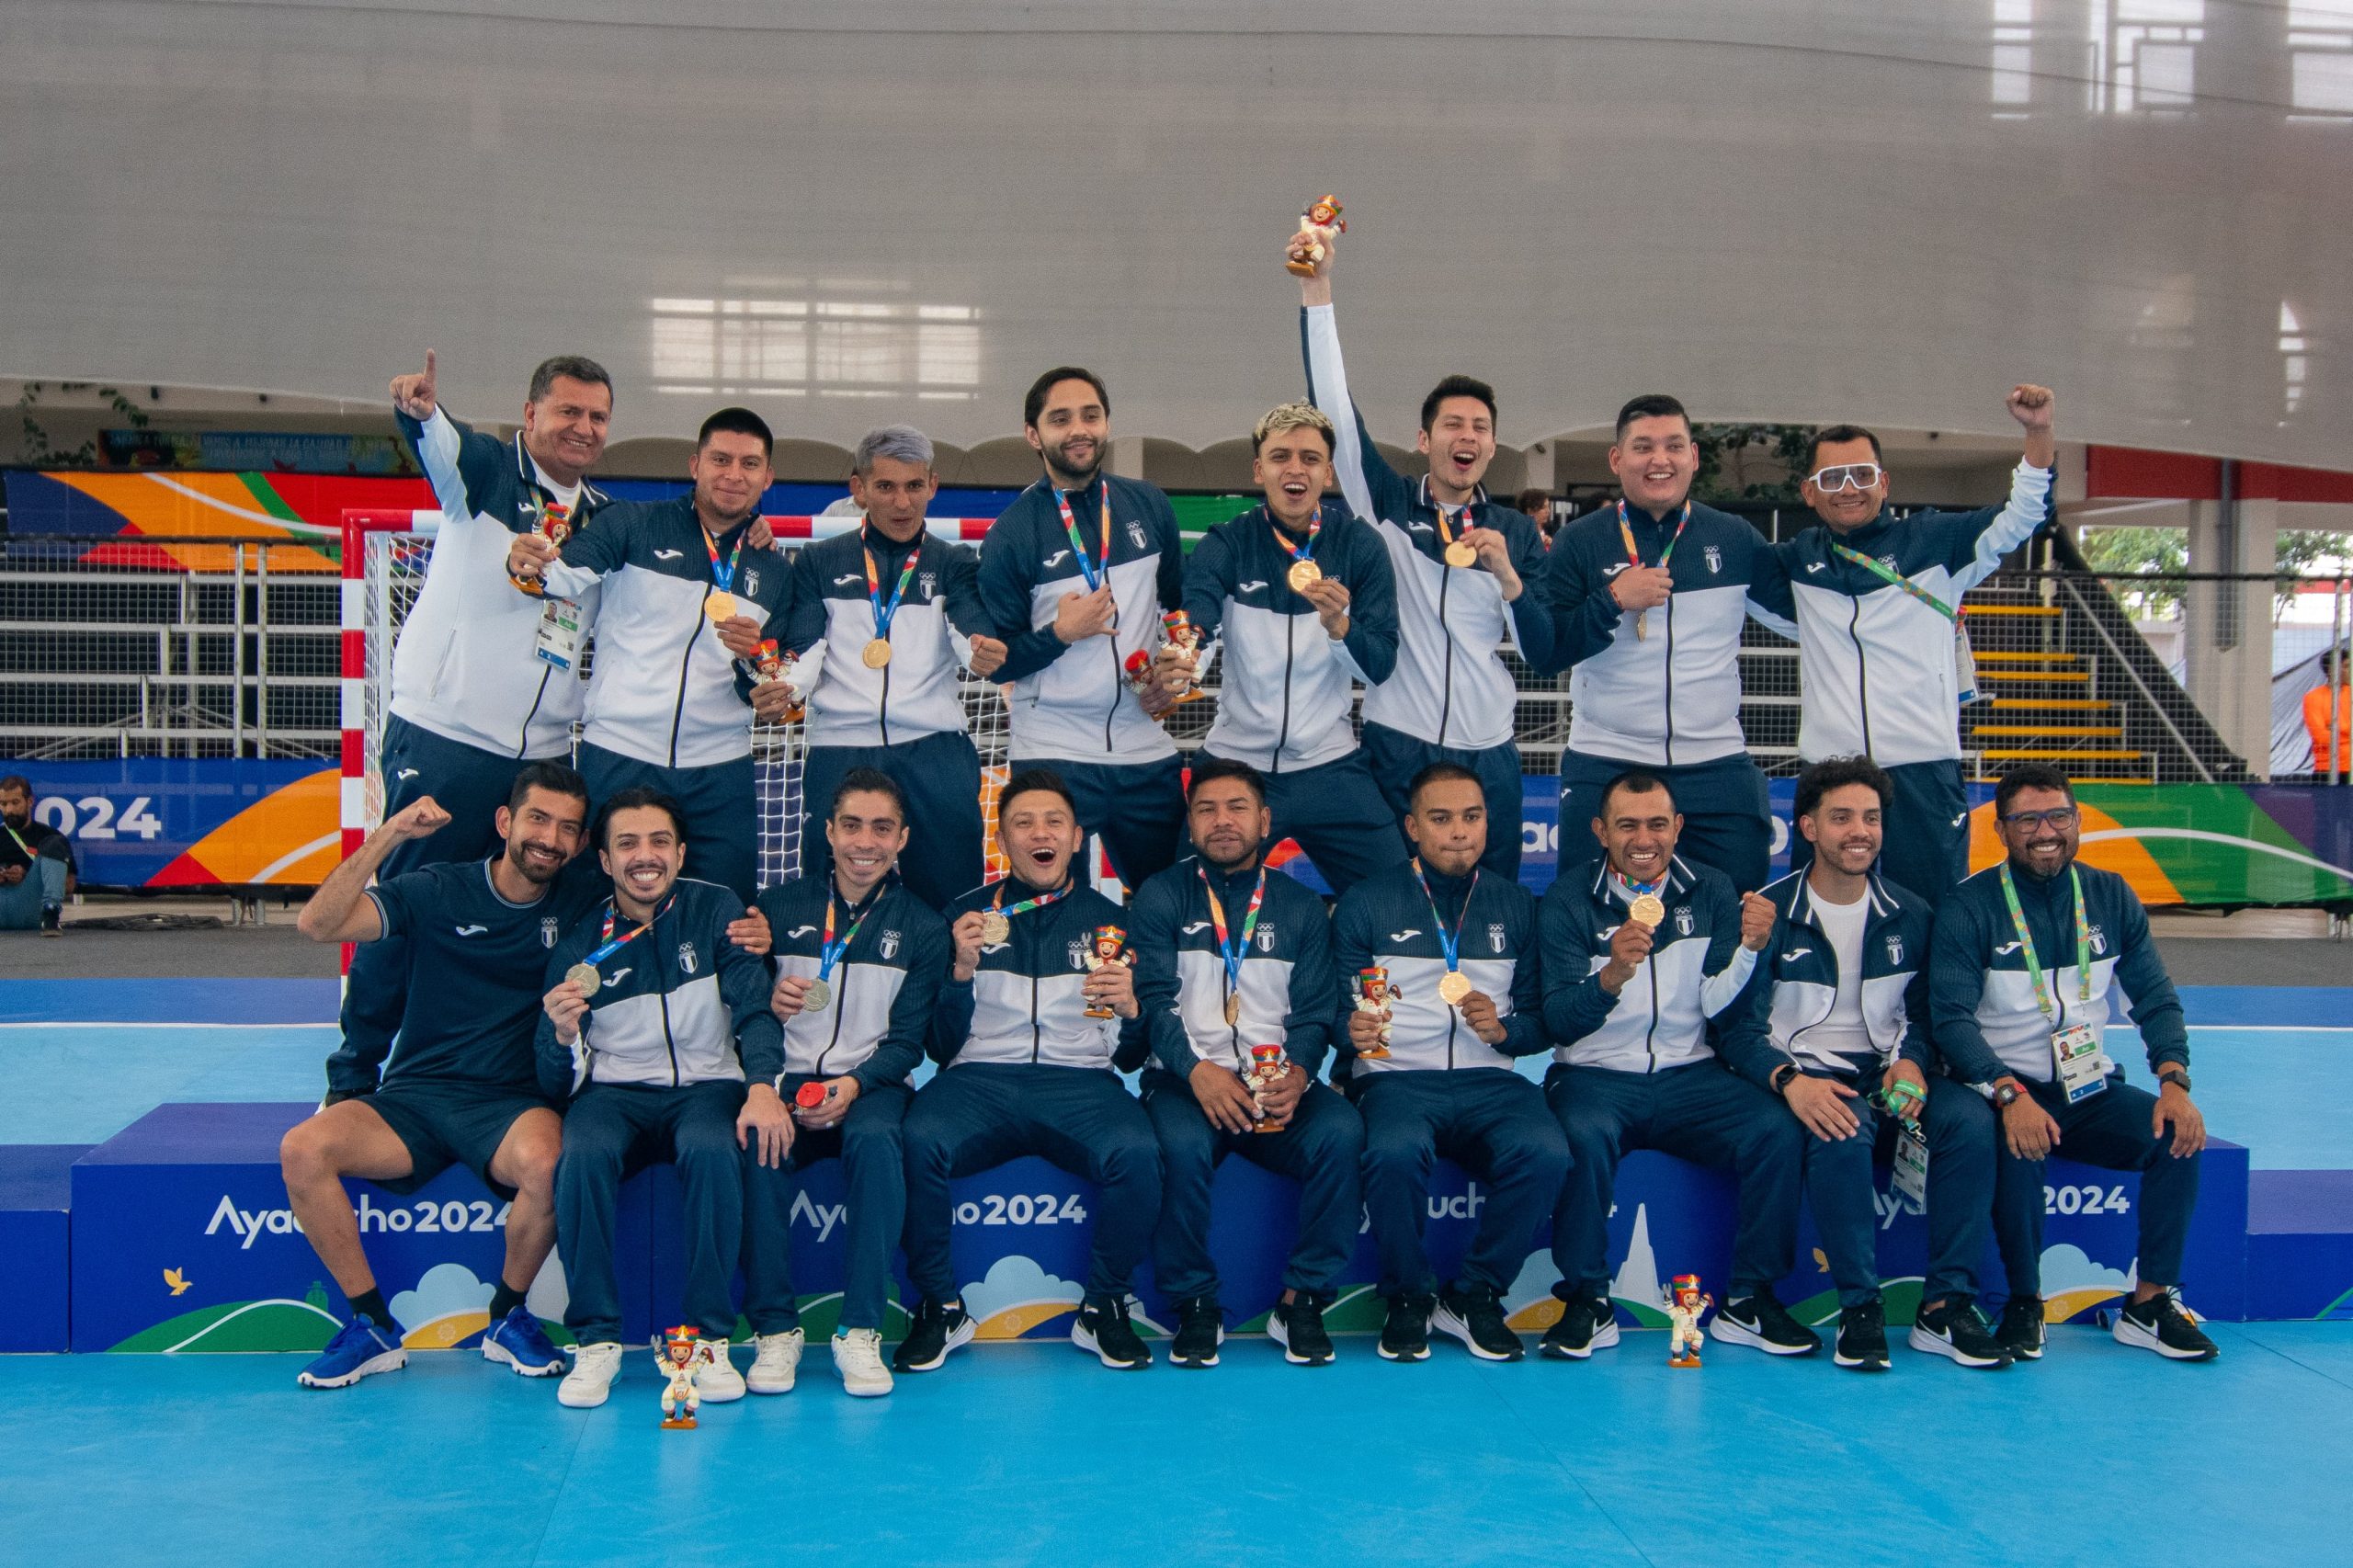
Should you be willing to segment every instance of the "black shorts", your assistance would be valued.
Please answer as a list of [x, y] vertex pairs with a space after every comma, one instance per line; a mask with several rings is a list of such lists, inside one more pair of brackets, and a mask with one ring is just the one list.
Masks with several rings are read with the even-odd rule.
[[409, 1176], [375, 1184], [392, 1193], [404, 1196], [419, 1188], [453, 1164], [469, 1168], [504, 1201], [513, 1201], [516, 1190], [494, 1180], [489, 1166], [514, 1122], [528, 1110], [551, 1108], [537, 1095], [508, 1086], [432, 1080], [393, 1080], [364, 1099], [404, 1143], [413, 1162]]

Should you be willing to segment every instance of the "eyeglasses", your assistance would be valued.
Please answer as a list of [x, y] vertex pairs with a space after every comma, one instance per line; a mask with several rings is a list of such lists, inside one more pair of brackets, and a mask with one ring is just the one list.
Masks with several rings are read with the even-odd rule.
[[2038, 812], [2019, 812], [2009, 813], [2000, 820], [2006, 825], [2022, 829], [2043, 824], [2054, 829], [2063, 830], [2075, 825], [2079, 816], [2078, 808], [2071, 806]]
[[1883, 471], [1878, 463], [1859, 463], [1824, 467], [1810, 476], [1808, 483], [1823, 493], [1834, 494], [1849, 487], [1861, 491], [1869, 491], [1879, 483]]

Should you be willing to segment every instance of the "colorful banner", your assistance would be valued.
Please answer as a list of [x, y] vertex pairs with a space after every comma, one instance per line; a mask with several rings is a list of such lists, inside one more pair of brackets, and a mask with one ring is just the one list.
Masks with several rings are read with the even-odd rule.
[[36, 817], [71, 840], [85, 886], [187, 888], [218, 885], [316, 886], [339, 861], [339, 774], [336, 767], [315, 760], [183, 759], [131, 758], [100, 762], [0, 763], [0, 772], [22, 771], [34, 785]]
[[393, 435], [108, 429], [100, 434], [100, 457], [106, 467], [142, 470], [253, 472], [275, 474], [355, 475], [416, 478], [422, 473], [404, 443]]

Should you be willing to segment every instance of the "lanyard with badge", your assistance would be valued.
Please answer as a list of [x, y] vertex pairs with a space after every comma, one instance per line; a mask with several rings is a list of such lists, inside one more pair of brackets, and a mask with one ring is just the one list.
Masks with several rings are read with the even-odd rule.
[[1468, 976], [1460, 971], [1460, 935], [1468, 917], [1481, 872], [1474, 868], [1461, 910], [1451, 933], [1448, 931], [1427, 883], [1418, 856], [1410, 863], [1429, 907], [1448, 972], [1438, 982], [1438, 995], [1449, 1006], [1457, 1006], [1475, 989]]
[[865, 909], [858, 911], [847, 931], [837, 941], [835, 937], [837, 902], [829, 891], [819, 957], [820, 971], [802, 994], [802, 1009], [809, 1012], [821, 1012], [828, 1006], [832, 997], [830, 975], [878, 901], [870, 898]]
[[1975, 657], [1961, 611], [1932, 595], [1915, 583], [1886, 566], [1882, 562], [1833, 540], [1828, 546], [1832, 553], [1862, 568], [1935, 611], [1952, 625], [1954, 636], [1954, 662], [1959, 699], [1966, 703], [1976, 692]]
[[[1639, 568], [1643, 565], [1631, 524], [1627, 504], [1621, 499], [1616, 503], [1616, 514], [1630, 567]], [[1676, 546], [1691, 517], [1691, 504], [1687, 500], [1681, 510], [1681, 516], [1656, 564], [1663, 569], [1669, 567]], [[1646, 638], [1646, 609], [1635, 613], [1635, 631], [1638, 641]]]
[[[517, 582], [517, 586], [545, 599], [534, 640], [534, 657], [560, 671], [572, 672], [578, 668], [580, 652], [586, 634], [586, 624], [578, 601], [546, 596], [539, 585]], [[515, 440], [522, 509], [534, 531], [559, 548], [577, 527], [572, 510], [560, 501], [545, 495], [518, 434]]]
[[862, 651], [862, 663], [870, 669], [879, 670], [890, 665], [893, 650], [890, 639], [891, 628], [909, 582], [916, 569], [921, 552], [921, 539], [911, 547], [888, 600], [882, 598], [877, 564], [870, 550], [861, 543], [868, 596], [873, 612], [874, 634]]
[[1083, 540], [1067, 496], [1057, 488], [1054, 492], [1062, 521], [1072, 548], [1090, 591], [1097, 588], [1108, 576], [1112, 542], [1112, 521], [1108, 481], [1104, 481], [1101, 511], [1101, 551], [1099, 567], [1096, 558], [1090, 555]]
[[1229, 928], [1222, 905], [1204, 867], [1196, 867], [1207, 894], [1214, 932], [1229, 982], [1222, 1014], [1229, 1028], [1239, 1025], [1241, 965], [1257, 925], [1267, 884], [1267, 868], [1261, 864], [1256, 883], [1247, 905], [1238, 944], [1229, 942]]
[[1323, 569], [1313, 559], [1322, 527], [1322, 515], [1320, 502], [1311, 517], [1304, 545], [1294, 545], [1269, 514], [1268, 521], [1277, 542], [1290, 557], [1292, 562], [1286, 574], [1287, 583], [1293, 593], [1303, 595], [1310, 585], [1323, 578]]
[[654, 927], [676, 902], [675, 892], [647, 921], [618, 938], [613, 937], [618, 911], [608, 907], [604, 915], [598, 946], [583, 960], [566, 970], [565, 979], [575, 986], [585, 999], [593, 997], [604, 983], [597, 966], [605, 960]]
[[[2068, 1103], [2073, 1104], [2105, 1090], [2109, 1064], [2089, 1023], [2077, 1022], [2055, 1028], [2051, 1037], [2056, 1075]], [[2033, 987], [2039, 1010], [2047, 1021], [2055, 1025], [2063, 1015], [2054, 1004], [2016, 891], [2011, 865], [2006, 860], [2000, 868], [2000, 881]], [[2072, 864], [2069, 869], [2075, 925], [2078, 981], [2077, 1006], [2087, 1008], [2091, 999], [2089, 929], [2079, 872]]]

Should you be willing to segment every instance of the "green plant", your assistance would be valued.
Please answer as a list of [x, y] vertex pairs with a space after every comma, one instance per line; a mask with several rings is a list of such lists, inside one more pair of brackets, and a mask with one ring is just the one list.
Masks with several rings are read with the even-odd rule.
[[[85, 438], [77, 448], [61, 449], [53, 445], [49, 431], [37, 415], [43, 394], [51, 389], [48, 383], [28, 381], [22, 387], [16, 405], [23, 438], [22, 460], [28, 466], [54, 469], [85, 469], [97, 466], [97, 444], [95, 438]], [[94, 392], [133, 429], [145, 429], [151, 423], [148, 415], [119, 390], [86, 381], [59, 381], [53, 387], [57, 393]]]
[[1693, 485], [1694, 496], [1706, 503], [1749, 502], [1796, 505], [1802, 502], [1799, 487], [1813, 433], [1811, 425], [1721, 423], [1694, 425], [1693, 438], [1699, 460]]

